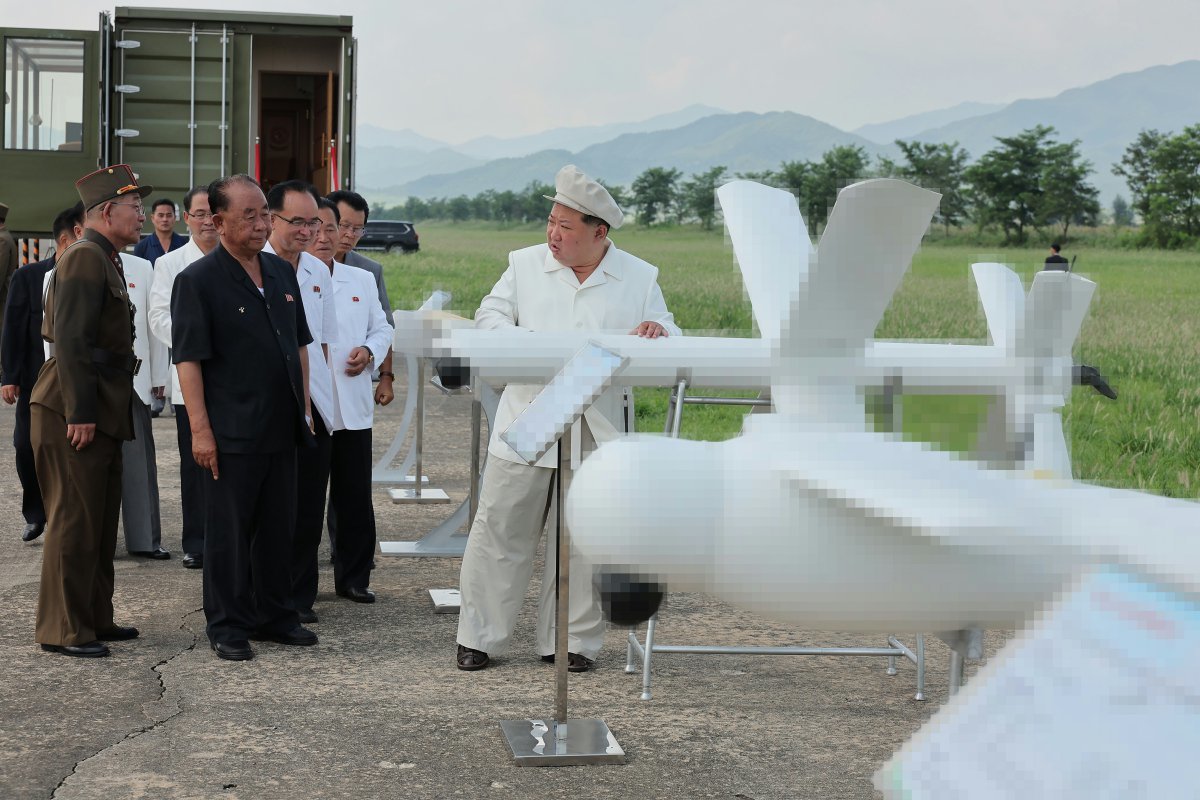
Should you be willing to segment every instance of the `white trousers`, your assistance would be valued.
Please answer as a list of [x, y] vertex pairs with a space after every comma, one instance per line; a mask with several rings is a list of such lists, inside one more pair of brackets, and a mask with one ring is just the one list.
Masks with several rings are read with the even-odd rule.
[[[552, 506], [554, 469], [527, 466], [491, 456], [483, 474], [477, 513], [469, 535], [460, 573], [461, 601], [457, 643], [494, 655], [506, 653], [532, 573], [535, 553]], [[569, 580], [568, 650], [594, 659], [602, 646], [606, 626], [592, 580], [592, 568], [572, 552]], [[536, 634], [536, 645], [539, 656], [555, 653], [555, 571], [557, 548], [552, 524], [548, 538]]]

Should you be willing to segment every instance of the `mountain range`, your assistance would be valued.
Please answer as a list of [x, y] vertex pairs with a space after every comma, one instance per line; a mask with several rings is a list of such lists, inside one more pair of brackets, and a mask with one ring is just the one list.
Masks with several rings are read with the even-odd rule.
[[1055, 125], [1060, 140], [1080, 139], [1080, 153], [1094, 164], [1093, 182], [1106, 206], [1117, 193], [1127, 194], [1123, 180], [1111, 174], [1111, 168], [1142, 128], [1176, 131], [1200, 121], [1200, 61], [1190, 61], [1123, 74], [1047, 98], [1020, 100], [1004, 105], [967, 102], [948, 108], [862, 126], [851, 132], [795, 112], [730, 113], [701, 105], [631, 123], [558, 129], [512, 139], [480, 138], [454, 146], [407, 131], [396, 132], [359, 125], [356, 175], [362, 191], [390, 203], [410, 195], [424, 197], [470, 195], [489, 189], [520, 189], [533, 180], [548, 181], [562, 164], [572, 162], [606, 182], [627, 185], [650, 166], [674, 167], [686, 176], [723, 164], [731, 173], [775, 169], [784, 160], [815, 160], [834, 145], [860, 145], [872, 156], [898, 157], [895, 139], [935, 142], [957, 142], [975, 159], [995, 145], [994, 137], [1011, 135], [1038, 124]]

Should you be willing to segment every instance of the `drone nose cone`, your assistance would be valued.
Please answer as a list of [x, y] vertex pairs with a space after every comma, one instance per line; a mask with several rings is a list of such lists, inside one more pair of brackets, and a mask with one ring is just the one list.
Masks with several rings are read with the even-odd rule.
[[711, 570], [712, 556], [723, 506], [721, 467], [715, 444], [649, 437], [620, 439], [605, 444], [585, 460], [573, 478], [564, 509], [574, 548], [596, 566], [611, 566], [640, 575], [696, 577]]
[[632, 627], [648, 620], [658, 611], [666, 591], [665, 585], [645, 576], [633, 573], [603, 570], [596, 574], [594, 579], [605, 618], [617, 625]]

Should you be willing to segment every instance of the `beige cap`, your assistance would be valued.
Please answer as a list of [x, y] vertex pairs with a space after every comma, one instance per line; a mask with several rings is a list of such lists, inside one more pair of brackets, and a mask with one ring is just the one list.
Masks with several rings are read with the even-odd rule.
[[623, 213], [608, 191], [599, 183], [571, 164], [560, 169], [556, 176], [555, 183], [556, 195], [552, 197], [544, 195], [546, 199], [603, 220], [613, 229], [619, 228], [623, 222]]
[[9, 207], [4, 203], [0, 203], [0, 223], [5, 222], [9, 211]]

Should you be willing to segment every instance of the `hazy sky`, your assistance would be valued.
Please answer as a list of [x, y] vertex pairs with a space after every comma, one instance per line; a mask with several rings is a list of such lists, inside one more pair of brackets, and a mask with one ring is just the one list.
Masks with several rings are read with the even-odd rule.
[[[1043, 97], [1127, 71], [1200, 57], [1200, 3], [1170, 0], [1080, 2], [1064, 0], [998, 0], [988, 3], [941, 0], [742, 0], [610, 0], [606, 2], [437, 0], [412, 2], [347, 0], [326, 4], [304, 0], [194, 0], [183, 7], [352, 15], [359, 44], [359, 122], [414, 131], [455, 144], [482, 135], [509, 137], [558, 127], [638, 120], [699, 102], [733, 111], [797, 111], [846, 129], [968, 101], [1005, 102], [1024, 97]], [[39, 2], [3, 1], [3, 26], [96, 29], [98, 12], [114, 8], [76, 0]]]

